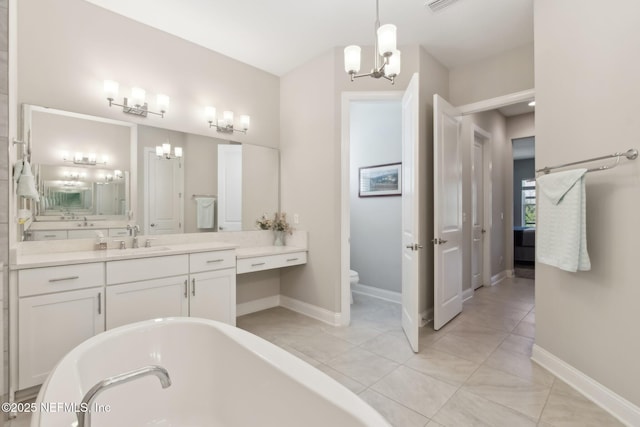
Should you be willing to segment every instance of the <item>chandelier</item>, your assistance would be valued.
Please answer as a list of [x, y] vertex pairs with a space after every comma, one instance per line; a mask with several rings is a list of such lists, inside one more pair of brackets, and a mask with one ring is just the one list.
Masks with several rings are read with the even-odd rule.
[[357, 78], [369, 76], [378, 79], [382, 77], [394, 83], [396, 77], [400, 72], [400, 52], [396, 47], [396, 25], [390, 24], [380, 25], [379, 16], [379, 7], [378, 0], [376, 0], [375, 42], [374, 49], [374, 67], [370, 73], [362, 74], [356, 74], [360, 71], [361, 59], [361, 48], [356, 45], [347, 46], [344, 50], [344, 55], [345, 71], [349, 74], [352, 82]]

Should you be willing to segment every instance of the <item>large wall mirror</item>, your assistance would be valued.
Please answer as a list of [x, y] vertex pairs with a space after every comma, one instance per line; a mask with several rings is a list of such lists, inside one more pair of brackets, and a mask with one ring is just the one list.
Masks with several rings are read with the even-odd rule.
[[[29, 105], [23, 105], [25, 139], [31, 154], [31, 162], [40, 195], [40, 201], [32, 204], [34, 220], [25, 234], [29, 239], [37, 240], [35, 230], [76, 230], [80, 227], [102, 229], [110, 227], [119, 229], [130, 223], [139, 224], [144, 234], [159, 234], [246, 230], [256, 230], [255, 220], [264, 213], [271, 214], [279, 210], [279, 149], [249, 144], [240, 144], [216, 138]], [[171, 143], [171, 155], [158, 157], [155, 147]], [[175, 146], [182, 149], [182, 157], [174, 157]], [[63, 234], [58, 234], [54, 239], [65, 238]]]

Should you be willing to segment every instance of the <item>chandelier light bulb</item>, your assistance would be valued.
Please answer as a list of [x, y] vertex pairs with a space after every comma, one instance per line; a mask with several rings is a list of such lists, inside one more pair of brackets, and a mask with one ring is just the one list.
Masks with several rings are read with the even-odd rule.
[[401, 52], [397, 49], [388, 59], [388, 63], [385, 69], [385, 73], [391, 77], [397, 76], [400, 72], [401, 56]]
[[378, 41], [378, 48], [380, 56], [388, 56], [392, 54], [396, 49], [396, 26], [392, 24], [386, 24], [379, 27], [377, 31]]
[[145, 101], [146, 93], [144, 89], [137, 87], [133, 87], [131, 93], [131, 98], [132, 104], [136, 106], [140, 106], [144, 105]]
[[361, 48], [356, 45], [349, 45], [344, 50], [344, 57], [345, 71], [348, 73], [357, 73], [360, 71], [361, 63]]

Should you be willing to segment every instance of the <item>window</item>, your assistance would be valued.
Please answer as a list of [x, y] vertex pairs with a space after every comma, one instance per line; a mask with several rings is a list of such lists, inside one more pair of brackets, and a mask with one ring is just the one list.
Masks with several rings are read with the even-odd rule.
[[526, 227], [535, 227], [536, 223], [536, 196], [535, 179], [524, 179], [521, 184], [522, 192], [521, 208], [522, 216], [522, 225]]

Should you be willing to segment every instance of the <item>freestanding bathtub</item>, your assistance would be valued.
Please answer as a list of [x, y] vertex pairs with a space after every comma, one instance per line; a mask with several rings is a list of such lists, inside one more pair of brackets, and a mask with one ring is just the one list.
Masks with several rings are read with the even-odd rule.
[[149, 365], [160, 365], [168, 371], [172, 384], [163, 390], [157, 378], [148, 376], [108, 389], [99, 394], [93, 407], [103, 410], [91, 414], [91, 427], [139, 427], [143, 426], [166, 427], [236, 427], [389, 426], [385, 419], [349, 390], [312, 366], [274, 345], [246, 331], [218, 322], [194, 318], [166, 318], [136, 323], [111, 330], [89, 339], [67, 354], [51, 373], [39, 391], [31, 427], [69, 427], [77, 425], [77, 415], [71, 408], [73, 404], [79, 404], [88, 390], [101, 380]]

